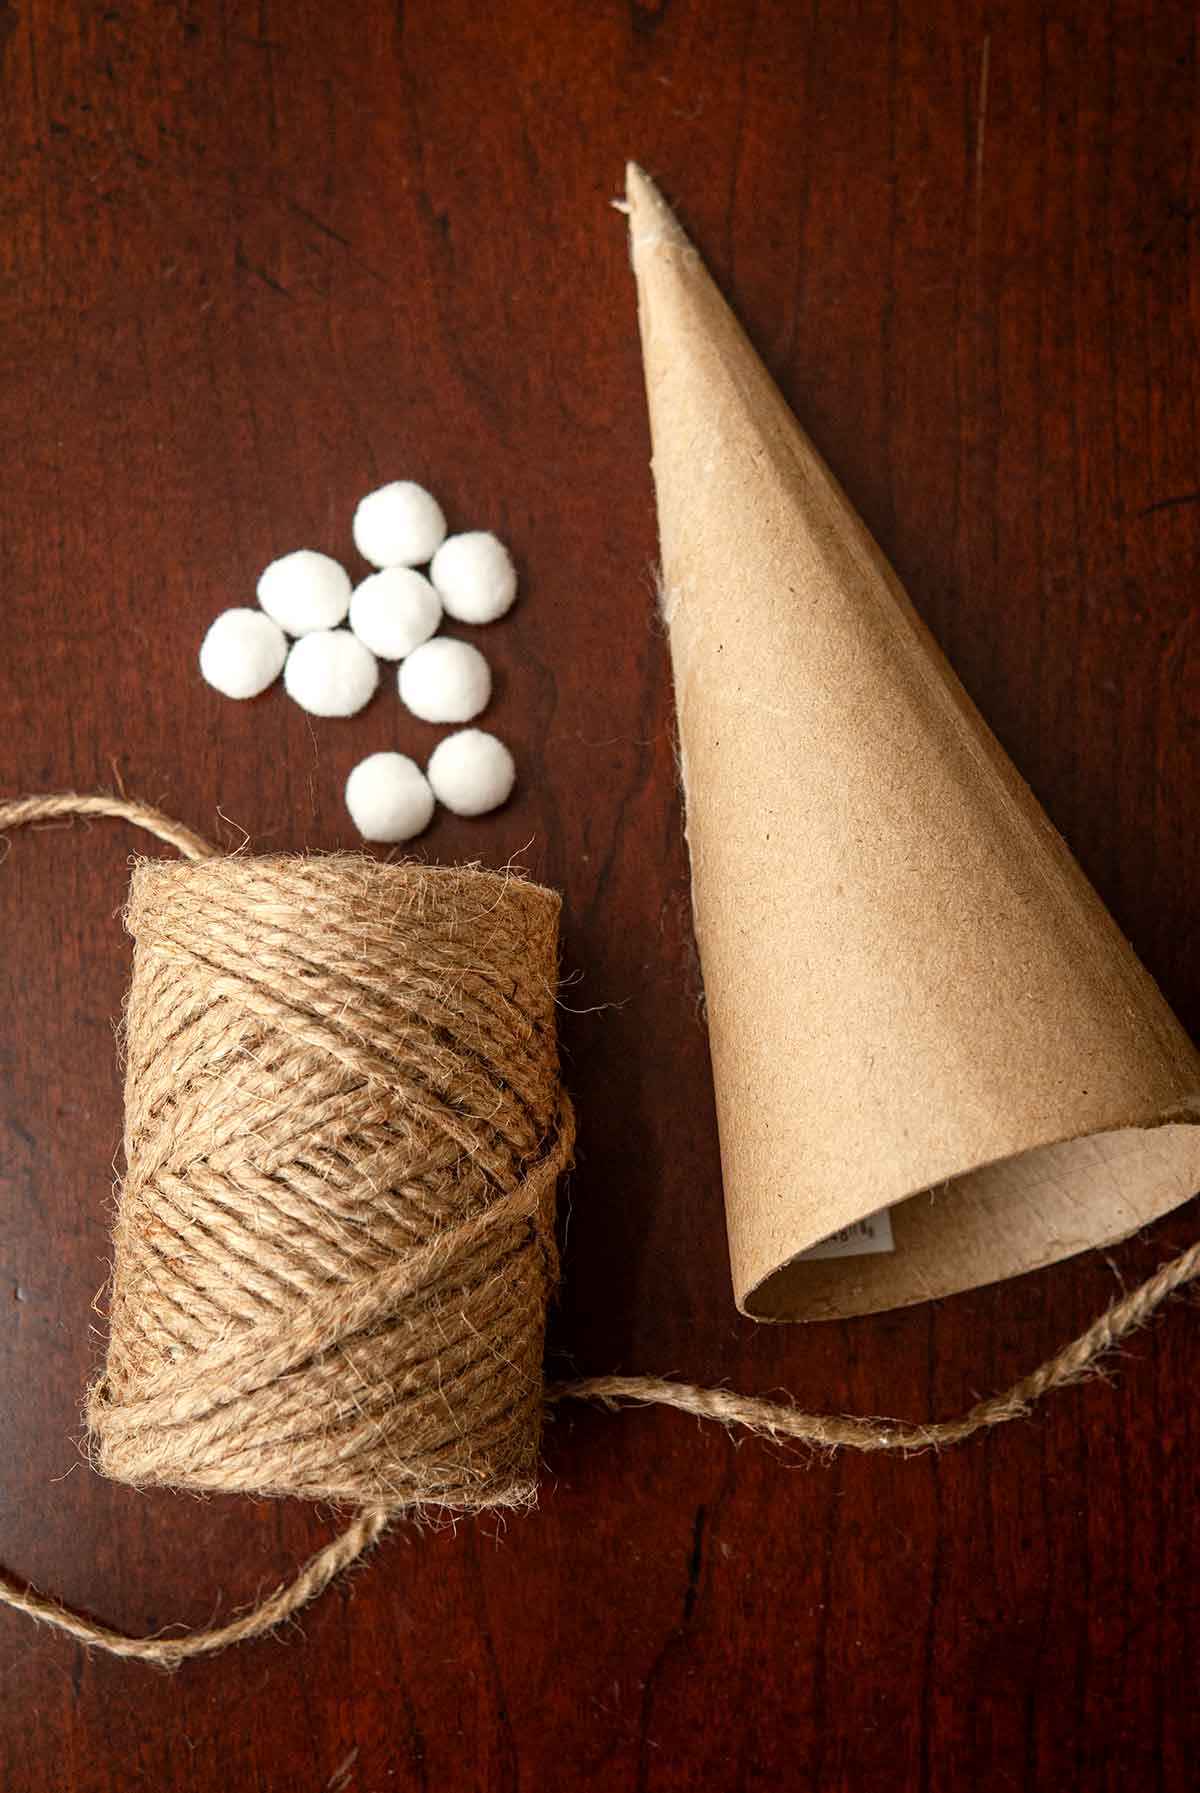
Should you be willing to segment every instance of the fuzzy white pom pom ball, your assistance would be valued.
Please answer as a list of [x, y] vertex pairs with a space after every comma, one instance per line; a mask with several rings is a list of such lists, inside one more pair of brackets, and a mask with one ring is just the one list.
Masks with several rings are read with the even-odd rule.
[[461, 816], [479, 816], [503, 804], [511, 794], [516, 774], [514, 760], [507, 747], [492, 734], [476, 729], [466, 729], [446, 737], [435, 749], [428, 762], [427, 778], [435, 796], [448, 809]]
[[434, 588], [423, 575], [409, 567], [393, 566], [372, 574], [355, 589], [349, 609], [350, 626], [359, 639], [374, 653], [383, 659], [400, 660], [435, 633], [442, 619], [442, 604]]
[[387, 485], [369, 494], [360, 501], [353, 520], [353, 535], [356, 546], [365, 559], [378, 567], [421, 564], [430, 560], [446, 536], [446, 522], [439, 504], [428, 491], [411, 481], [399, 481]]
[[401, 699], [413, 714], [425, 721], [439, 723], [458, 723], [470, 720], [485, 708], [491, 696], [491, 672], [486, 658], [472, 645], [450, 637], [437, 637], [415, 648], [400, 665], [398, 682]]
[[344, 717], [356, 714], [371, 698], [378, 684], [378, 664], [373, 654], [352, 634], [344, 630], [326, 630], [306, 634], [293, 644], [284, 671], [285, 690], [302, 708], [312, 714], [324, 717]]
[[344, 568], [330, 557], [312, 550], [298, 550], [273, 561], [264, 571], [258, 582], [257, 595], [263, 610], [290, 636], [302, 636], [312, 631], [331, 629], [344, 620], [350, 604], [351, 582]]
[[517, 574], [508, 550], [495, 535], [483, 530], [451, 535], [442, 544], [433, 559], [429, 575], [449, 616], [464, 623], [483, 624], [496, 620], [509, 610], [517, 594]]
[[368, 841], [398, 843], [412, 839], [428, 826], [435, 808], [434, 794], [419, 767], [411, 758], [397, 752], [377, 752], [356, 765], [348, 777], [345, 794], [348, 810], [360, 834]]
[[224, 612], [212, 623], [201, 646], [199, 659], [202, 676], [214, 688], [228, 697], [244, 699], [258, 695], [278, 677], [287, 654], [287, 641], [278, 625], [260, 611], [247, 608], [234, 608]]

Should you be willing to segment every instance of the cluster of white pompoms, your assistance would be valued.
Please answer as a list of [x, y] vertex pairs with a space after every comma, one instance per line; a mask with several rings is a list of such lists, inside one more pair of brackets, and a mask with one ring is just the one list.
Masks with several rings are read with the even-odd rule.
[[[346, 570], [328, 555], [305, 549], [286, 554], [266, 567], [256, 588], [260, 609], [228, 609], [213, 622], [199, 651], [202, 677], [218, 691], [237, 700], [258, 696], [283, 672], [285, 690], [306, 712], [323, 717], [352, 717], [368, 703], [379, 685], [380, 661], [398, 662], [398, 694], [412, 714], [429, 723], [468, 723], [482, 713], [492, 697], [491, 669], [483, 653], [467, 642], [437, 634], [444, 615], [463, 624], [487, 624], [506, 614], [517, 596], [517, 575], [506, 546], [484, 530], [448, 535], [444, 513], [434, 497], [416, 483], [400, 480], [372, 492], [359, 503], [352, 523], [355, 546], [376, 569], [354, 588]], [[354, 768], [346, 785], [346, 804], [363, 839], [398, 843], [412, 838], [430, 823], [437, 800], [459, 816], [481, 815], [507, 801], [515, 780], [514, 759], [498, 738], [468, 727], [441, 741], [424, 772], [411, 758], [396, 752], [374, 753]]]

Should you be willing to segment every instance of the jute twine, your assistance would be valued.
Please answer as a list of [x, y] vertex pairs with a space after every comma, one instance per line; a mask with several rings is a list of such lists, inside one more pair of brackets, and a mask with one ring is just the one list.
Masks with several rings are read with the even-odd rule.
[[126, 1020], [126, 1172], [115, 1227], [108, 1361], [87, 1402], [95, 1459], [104, 1473], [131, 1484], [304, 1496], [354, 1505], [355, 1519], [289, 1583], [229, 1624], [176, 1637], [129, 1638], [16, 1584], [0, 1583], [0, 1601], [91, 1645], [166, 1667], [263, 1633], [298, 1610], [376, 1540], [396, 1513], [432, 1507], [465, 1513], [534, 1501], [544, 1403], [576, 1398], [667, 1406], [768, 1438], [818, 1447], [910, 1453], [957, 1442], [1022, 1414], [1048, 1391], [1074, 1381], [1200, 1271], [1200, 1241], [1162, 1269], [1027, 1378], [954, 1419], [923, 1424], [805, 1413], [792, 1405], [651, 1377], [601, 1377], [543, 1388], [541, 1361], [547, 1303], [557, 1270], [552, 1226], [556, 1180], [569, 1161], [574, 1129], [555, 1050], [558, 896], [512, 874], [378, 862], [355, 855], [230, 857], [152, 808], [121, 799], [70, 794], [0, 803], [0, 830], [71, 816], [118, 816], [177, 848], [188, 863], [139, 862], [126, 917], [136, 948]]
[[560, 1089], [555, 1040], [558, 897], [515, 876], [338, 857], [212, 857], [191, 866], [145, 862], [134, 870], [126, 920], [136, 946], [126, 1020], [126, 1174], [116, 1222], [109, 1355], [87, 1413], [101, 1470], [121, 1481], [398, 1506], [431, 1503], [471, 1509], [534, 1499], [542, 1404], [542, 1350], [548, 1292], [554, 1280], [553, 1188], [571, 1147], [571, 1122]]

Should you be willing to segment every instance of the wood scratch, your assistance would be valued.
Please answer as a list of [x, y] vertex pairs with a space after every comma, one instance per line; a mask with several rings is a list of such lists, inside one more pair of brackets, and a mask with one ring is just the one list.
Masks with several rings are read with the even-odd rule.
[[360, 1752], [359, 1747], [355, 1745], [334, 1771], [327, 1783], [327, 1793], [343, 1793]]
[[1164, 498], [1142, 507], [1136, 514], [1139, 519], [1159, 512], [1200, 502], [1200, 489]]

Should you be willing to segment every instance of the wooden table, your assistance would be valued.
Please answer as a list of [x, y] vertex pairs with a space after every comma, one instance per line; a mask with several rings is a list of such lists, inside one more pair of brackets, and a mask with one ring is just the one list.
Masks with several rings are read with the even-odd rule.
[[[353, 503], [386, 477], [427, 479], [459, 525], [496, 527], [520, 558], [523, 601], [488, 642], [500, 678], [494, 723], [520, 753], [520, 795], [494, 819], [435, 824], [429, 854], [521, 863], [566, 890], [564, 1054], [582, 1118], [579, 1165], [564, 1199], [565, 1285], [551, 1324], [551, 1367], [673, 1372], [830, 1406], [919, 1417], [953, 1410], [1029, 1368], [1195, 1233], [1194, 1207], [1116, 1251], [931, 1306], [847, 1324], [764, 1330], [734, 1314], [674, 770], [670, 681], [652, 599], [655, 528], [633, 294], [621, 219], [608, 208], [630, 153], [660, 177], [786, 392], [907, 581], [917, 605], [1187, 1025], [1200, 1023], [1195, 916], [1198, 717], [1197, 35], [1187, 2], [753, 4], [233, 4], [12, 0], [0, 9], [5, 105], [0, 239], [4, 790], [123, 784], [202, 828], [269, 848], [353, 846], [340, 789], [360, 754], [391, 745], [423, 754], [437, 736], [384, 695], [353, 723], [310, 721], [277, 690], [250, 706], [223, 701], [198, 680], [196, 647], [217, 610], [248, 601], [266, 560], [301, 543], [349, 558]], [[237, 1790], [543, 1789], [1191, 1788], [1200, 1641], [1195, 1306], [1179, 1300], [1115, 1369], [998, 1434], [937, 1459], [805, 1461], [663, 1414], [564, 1413], [549, 1424], [537, 1514], [395, 1534], [292, 1632], [163, 1678], [0, 1615], [6, 1788]], [[131, 1629], [204, 1622], [277, 1583], [334, 1523], [305, 1505], [138, 1494], [96, 1478], [80, 1460], [80, 1400], [104, 1336], [90, 1305], [103, 1278], [121, 1105], [112, 1031], [129, 969], [118, 913], [133, 836], [109, 825], [15, 836], [0, 876], [0, 1369], [8, 1439], [0, 1475], [0, 1555], [13, 1573]]]

